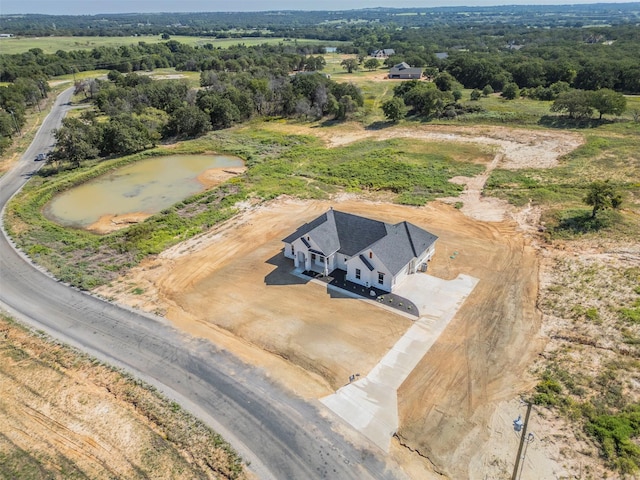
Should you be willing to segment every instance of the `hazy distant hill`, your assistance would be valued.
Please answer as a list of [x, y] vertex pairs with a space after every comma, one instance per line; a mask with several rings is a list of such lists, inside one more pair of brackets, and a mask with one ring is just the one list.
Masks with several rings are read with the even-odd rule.
[[248, 34], [263, 35], [269, 32], [275, 36], [288, 35], [294, 37], [300, 27], [339, 27], [351, 24], [374, 24], [405, 27], [434, 26], [482, 23], [483, 24], [526, 25], [544, 27], [632, 24], [640, 23], [640, 2], [628, 3], [608, 3], [581, 5], [545, 5], [474, 7], [446, 7], [397, 9], [383, 8], [337, 11], [280, 11], [221, 13], [146, 13], [67, 16], [36, 15], [0, 15], [0, 33], [10, 33], [18, 35], [100, 35], [111, 36], [160, 33], [223, 36], [244, 36]]

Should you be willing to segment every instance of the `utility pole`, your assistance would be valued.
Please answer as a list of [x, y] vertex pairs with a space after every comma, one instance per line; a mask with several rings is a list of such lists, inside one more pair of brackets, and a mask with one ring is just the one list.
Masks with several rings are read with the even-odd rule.
[[520, 439], [520, 442], [513, 472], [511, 480], [516, 480], [518, 472], [518, 468], [521, 460], [521, 457], [525, 440], [527, 435], [527, 431], [528, 423], [532, 407], [532, 403], [527, 403], [527, 410], [524, 423], [523, 428]]

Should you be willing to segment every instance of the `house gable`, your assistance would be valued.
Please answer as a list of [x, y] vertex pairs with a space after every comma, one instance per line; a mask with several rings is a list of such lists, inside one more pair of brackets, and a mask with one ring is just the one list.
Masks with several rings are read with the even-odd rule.
[[[304, 262], [308, 269], [309, 265], [305, 252], [312, 260], [317, 255], [327, 260], [322, 260], [325, 271], [338, 267], [346, 269], [348, 280], [368, 286], [375, 286], [389, 290], [407, 274], [415, 272], [419, 262], [427, 261], [433, 253], [436, 240], [436, 236], [406, 221], [394, 225], [331, 209], [312, 221], [302, 226], [283, 240], [288, 246], [285, 250], [285, 256], [295, 259], [297, 268]], [[296, 256], [299, 250], [302, 257]]]
[[437, 239], [436, 236], [406, 221], [393, 225], [387, 225], [387, 235], [379, 241], [372, 245], [371, 248], [374, 253], [382, 262], [392, 275], [396, 275], [406, 267], [413, 259], [417, 259], [433, 245]]
[[337, 251], [340, 246], [334, 222], [332, 216], [332, 210], [321, 215], [312, 221], [302, 226], [283, 240], [284, 243], [291, 244], [299, 238], [308, 249], [314, 249], [318, 251], [323, 255], [329, 255]]
[[374, 57], [381, 58], [385, 58], [395, 54], [395, 50], [393, 49], [383, 49], [379, 50], [376, 50], [371, 53], [371, 56]]

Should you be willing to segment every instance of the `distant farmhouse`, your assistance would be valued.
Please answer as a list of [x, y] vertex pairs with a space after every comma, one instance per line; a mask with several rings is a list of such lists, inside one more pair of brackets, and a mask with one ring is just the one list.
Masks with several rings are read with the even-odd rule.
[[388, 77], [391, 79], [420, 79], [422, 75], [422, 69], [420, 68], [410, 67], [407, 63], [403, 62], [394, 66], [390, 69]]
[[426, 269], [426, 262], [430, 260], [435, 251], [435, 244], [438, 237], [406, 221], [394, 225], [331, 209], [312, 221], [302, 226], [283, 240], [285, 257], [292, 259], [296, 269], [303, 271], [312, 271], [328, 275], [336, 269], [344, 271], [346, 280], [366, 287], [373, 287], [390, 292], [409, 275]]
[[395, 50], [393, 49], [379, 49], [381, 50], [376, 50], [371, 53], [371, 57], [378, 58], [387, 58], [390, 56], [395, 55]]

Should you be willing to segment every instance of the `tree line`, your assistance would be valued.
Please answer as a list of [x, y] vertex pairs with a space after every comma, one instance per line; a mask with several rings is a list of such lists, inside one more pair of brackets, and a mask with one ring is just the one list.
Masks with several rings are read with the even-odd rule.
[[123, 74], [115, 70], [109, 72], [107, 80], [92, 79], [76, 83], [76, 94], [82, 94], [96, 107], [75, 118], [67, 118], [56, 132], [56, 147], [49, 158], [52, 163], [66, 162], [72, 167], [78, 167], [83, 159], [129, 154], [149, 148], [166, 139], [195, 137], [211, 130], [223, 129], [258, 116], [277, 116], [307, 118], [318, 118], [329, 116], [337, 120], [346, 119], [364, 105], [364, 98], [359, 88], [352, 84], [335, 82], [325, 75], [314, 72], [302, 72], [296, 75], [274, 75], [268, 68], [247, 73], [206, 70], [201, 73], [201, 89], [192, 89], [182, 80], [153, 80], [148, 76], [133, 73]]
[[6, 86], [0, 87], [0, 154], [11, 144], [13, 137], [20, 132], [26, 121], [26, 113], [28, 108], [39, 108], [41, 101], [46, 98], [47, 94], [50, 90], [49, 84], [44, 77], [38, 76], [31, 78], [19, 77], [12, 83]]
[[301, 38], [316, 38], [320, 37], [301, 37], [314, 30], [334, 34], [344, 27], [357, 22], [358, 25], [380, 25], [392, 28], [436, 27], [440, 25], [465, 26], [502, 25], [522, 25], [530, 27], [581, 27], [588, 25], [604, 24], [609, 25], [632, 24], [638, 21], [640, 10], [637, 3], [625, 3], [609, 4], [602, 3], [594, 5], [521, 5], [478, 7], [386, 8], [355, 10], [308, 11], [290, 11], [230, 12], [107, 14], [93, 15], [0, 15], [0, 30], [21, 35], [44, 36], [51, 35], [96, 36], [121, 36], [158, 34], [215, 36], [258, 35], [291, 36]]
[[0, 55], [0, 82], [12, 82], [17, 78], [51, 77], [98, 69], [115, 70], [125, 73], [136, 71], [150, 71], [156, 68], [164, 68], [173, 67], [179, 70], [190, 71], [199, 71], [212, 70], [238, 72], [249, 71], [257, 67], [268, 68], [278, 75], [296, 70], [320, 70], [323, 66], [323, 59], [312, 55], [324, 52], [324, 48], [320, 46], [299, 46], [291, 44], [247, 46], [241, 44], [222, 49], [209, 44], [194, 47], [174, 40], [155, 44], [140, 42], [135, 45], [112, 47], [103, 46], [88, 50], [58, 51], [54, 54], [47, 54], [37, 47], [20, 54]]
[[[514, 83], [520, 88], [548, 88], [556, 82], [566, 82], [573, 88], [587, 90], [606, 88], [625, 93], [640, 94], [640, 63], [636, 60], [640, 43], [640, 33], [636, 25], [622, 25], [606, 27], [541, 29], [509, 25], [487, 25], [470, 28], [437, 26], [403, 29], [382, 25], [363, 25], [344, 25], [339, 29], [323, 26], [313, 33], [319, 38], [337, 36], [349, 43], [338, 48], [339, 52], [355, 54], [362, 60], [374, 50], [387, 48], [395, 50], [395, 54], [384, 61], [388, 67], [403, 61], [414, 67], [423, 67], [429, 76], [441, 71], [448, 71], [466, 88], [482, 88], [489, 83], [498, 92], [507, 84]], [[265, 66], [280, 72], [284, 70], [318, 70], [319, 65], [304, 65], [309, 56], [324, 53], [321, 39], [316, 46], [303, 46], [288, 42], [277, 45], [253, 47], [235, 46], [228, 49], [215, 48], [212, 43], [194, 47], [172, 40], [158, 44], [139, 43], [135, 45], [116, 47], [99, 47], [91, 50], [61, 51], [46, 55], [37, 47], [21, 54], [0, 56], [0, 81], [10, 82], [19, 77], [54, 76], [85, 70], [114, 69], [125, 72], [167, 67], [195, 71], [214, 70], [247, 71], [254, 66]]]

